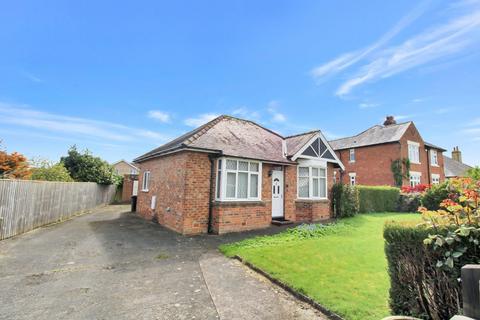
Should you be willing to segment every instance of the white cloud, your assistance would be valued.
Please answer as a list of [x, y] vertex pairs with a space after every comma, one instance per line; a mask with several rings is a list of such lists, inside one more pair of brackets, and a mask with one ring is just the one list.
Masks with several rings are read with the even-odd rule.
[[360, 103], [359, 106], [360, 109], [365, 109], [374, 108], [380, 105], [381, 104], [375, 103]]
[[195, 118], [188, 118], [184, 121], [185, 125], [192, 127], [198, 127], [214, 119], [219, 116], [218, 114], [210, 113], [204, 113], [206, 114], [202, 114]]
[[33, 82], [40, 83], [44, 82], [43, 81], [43, 80], [31, 73], [26, 71], [22, 71], [21, 74], [26, 78]]
[[399, 121], [407, 119], [410, 119], [414, 117], [414, 115], [395, 115], [394, 118], [395, 120]]
[[409, 39], [400, 45], [385, 49], [378, 53], [370, 63], [362, 66], [356, 74], [341, 85], [335, 93], [339, 96], [344, 96], [348, 94], [356, 87], [364, 83], [390, 77], [396, 74], [438, 59], [447, 57], [460, 52], [478, 42], [480, 33], [480, 10], [477, 10], [472, 13], [458, 17], [442, 25], [426, 30], [422, 33]]
[[150, 110], [148, 113], [148, 117], [159, 121], [163, 123], [167, 123], [171, 121], [171, 117], [170, 114], [167, 113], [159, 110]]
[[267, 110], [271, 115], [271, 121], [277, 123], [282, 123], [287, 121], [287, 117], [283, 114], [277, 111], [278, 105], [279, 107], [279, 102], [275, 100], [269, 101]]
[[260, 119], [260, 113], [256, 111], [252, 111], [246, 107], [244, 106], [242, 106], [237, 108], [232, 111], [232, 115], [248, 119], [259, 121]]
[[103, 139], [109, 141], [115, 141], [126, 142], [135, 141], [140, 138], [148, 138], [157, 142], [167, 141], [168, 137], [162, 134], [153, 132], [146, 134], [147, 131], [109, 122], [95, 120], [84, 118], [67, 116], [49, 113], [33, 109], [27, 106], [19, 106], [0, 102], [0, 123], [30, 128], [73, 136], [80, 140], [87, 138]]
[[376, 50], [382, 47], [424, 13], [431, 0], [426, 0], [421, 2], [409, 13], [405, 16], [391, 29], [375, 42], [366, 48], [364, 49], [343, 54], [336, 58], [322, 65], [311, 70], [311, 74], [318, 83], [324, 77], [335, 74], [353, 65], [366, 57]]

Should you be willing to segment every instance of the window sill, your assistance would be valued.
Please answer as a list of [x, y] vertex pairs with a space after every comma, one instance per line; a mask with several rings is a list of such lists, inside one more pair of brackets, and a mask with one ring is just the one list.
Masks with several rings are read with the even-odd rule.
[[150, 191], [148, 189], [144, 189], [140, 191], [146, 193]]
[[431, 164], [432, 167], [439, 167], [439, 165], [437, 164]]
[[411, 164], [420, 165], [421, 165], [421, 162], [418, 162], [410, 161]]
[[250, 206], [265, 206], [266, 204], [267, 203], [261, 200], [230, 200], [226, 201], [216, 200], [212, 202], [214, 207], [229, 207]]
[[328, 198], [314, 199], [298, 199], [298, 198], [294, 201], [297, 203], [322, 203], [329, 202], [329, 200]]

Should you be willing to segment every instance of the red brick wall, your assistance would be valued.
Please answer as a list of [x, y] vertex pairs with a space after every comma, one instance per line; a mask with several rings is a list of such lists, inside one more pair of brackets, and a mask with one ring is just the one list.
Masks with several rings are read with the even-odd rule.
[[139, 178], [135, 175], [133, 179], [131, 174], [127, 174], [125, 175], [124, 176], [122, 190], [122, 197], [121, 201], [126, 203], [131, 201], [131, 199], [133, 191], [133, 185], [134, 181]]
[[[153, 159], [140, 164], [139, 189], [137, 204], [137, 210], [139, 214], [147, 219], [156, 219], [160, 224], [183, 234], [195, 234], [206, 233], [208, 229], [208, 224], [210, 184], [210, 161], [207, 153], [181, 152], [175, 154]], [[269, 227], [271, 222], [271, 185], [272, 181], [268, 174], [273, 165], [262, 163], [262, 201], [244, 202], [221, 202], [212, 200], [212, 225], [214, 232], [219, 233], [234, 232]], [[315, 221], [330, 218], [330, 208], [329, 201], [311, 201], [301, 206], [297, 200], [297, 170], [296, 166], [284, 166], [284, 209], [286, 218], [295, 221]], [[150, 184], [148, 192], [141, 191], [143, 176], [145, 170], [150, 170]], [[328, 165], [328, 189], [330, 194], [333, 177], [333, 164]], [[157, 195], [155, 210], [150, 209], [152, 195]], [[214, 185], [212, 194], [216, 194]]]
[[[137, 212], [146, 219], [157, 219], [159, 223], [178, 232], [183, 233], [184, 202], [186, 182], [185, 184], [186, 167], [188, 156], [188, 152], [183, 152], [149, 160], [140, 164], [139, 185], [139, 189], [137, 201]], [[150, 170], [150, 184], [148, 192], [142, 191], [143, 179], [143, 174], [146, 170]], [[157, 195], [155, 210], [150, 210], [151, 200], [153, 195]]]
[[[420, 153], [420, 164], [411, 164], [410, 171], [421, 172], [421, 183], [430, 184], [428, 169], [430, 159], [425, 148], [424, 142], [414, 124], [411, 124], [399, 142], [355, 148], [355, 162], [349, 162], [349, 149], [336, 151], [337, 155], [345, 166], [345, 171], [342, 176], [342, 183], [349, 183], [349, 173], [356, 172], [356, 183], [360, 185], [395, 185], [391, 165], [392, 161], [402, 158], [408, 158], [408, 141], [418, 142], [420, 145], [419, 149]], [[445, 180], [444, 176], [443, 157], [442, 153], [438, 150], [439, 167], [434, 167], [430, 166], [431, 173], [439, 173], [441, 181]], [[409, 179], [404, 179], [403, 185], [409, 185]], [[339, 172], [336, 177], [340, 177]]]

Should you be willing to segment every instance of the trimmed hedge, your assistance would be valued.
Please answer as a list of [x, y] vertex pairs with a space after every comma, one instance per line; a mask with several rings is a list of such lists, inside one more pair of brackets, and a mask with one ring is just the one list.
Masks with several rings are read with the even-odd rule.
[[423, 227], [416, 227], [411, 225], [387, 224], [384, 229], [385, 247], [391, 284], [390, 293], [390, 306], [392, 314], [410, 316], [425, 319], [449, 319], [458, 312], [461, 305], [461, 287], [457, 279], [460, 277], [460, 267], [470, 261], [462, 261], [452, 269], [440, 268], [436, 266], [437, 261], [442, 258], [444, 252], [440, 250], [435, 250], [423, 244], [423, 240], [428, 237], [429, 230]]
[[398, 188], [386, 186], [362, 186], [360, 185], [356, 187], [359, 192], [359, 212], [363, 213], [380, 212], [393, 212], [397, 210], [400, 192], [400, 189]]
[[337, 183], [332, 186], [332, 200], [331, 204], [334, 217], [338, 218], [349, 217], [353, 216], [359, 212], [359, 197], [357, 188], [345, 184]]

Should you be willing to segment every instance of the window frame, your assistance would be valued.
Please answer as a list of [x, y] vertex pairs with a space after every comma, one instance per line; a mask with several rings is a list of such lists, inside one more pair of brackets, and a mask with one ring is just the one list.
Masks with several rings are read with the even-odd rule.
[[[261, 201], [262, 197], [262, 162], [254, 160], [228, 157], [222, 157], [217, 159], [216, 164], [217, 165], [215, 178], [216, 184], [215, 200], [225, 202], [236, 202]], [[247, 198], [238, 198], [239, 173], [247, 173]], [[227, 197], [227, 181], [228, 173], [235, 173], [235, 197]], [[252, 175], [256, 175], [258, 177], [257, 182], [257, 197], [251, 197], [251, 179]], [[236, 161], [236, 170], [226, 168], [227, 160]], [[239, 162], [248, 162], [248, 170], [239, 170]], [[258, 171], [251, 171], [250, 166], [253, 163], [258, 165]]]
[[[412, 164], [421, 164], [420, 157], [420, 143], [411, 141], [407, 141], [408, 149], [408, 158]], [[415, 151], [414, 153], [416, 154], [416, 159], [412, 156], [412, 152]], [[413, 149], [411, 148], [415, 148], [415, 150]]]
[[[306, 165], [299, 164], [297, 167], [297, 199], [302, 200], [328, 200], [328, 170], [327, 166], [317, 165]], [[309, 170], [308, 179], [309, 177], [309, 197], [301, 197], [299, 194], [299, 190], [300, 168], [308, 168]], [[318, 178], [318, 184], [319, 196], [317, 197], [313, 196], [313, 180]], [[322, 179], [324, 180], [325, 186], [325, 197], [320, 196], [320, 188]], [[318, 169], [318, 176], [314, 177], [312, 173], [313, 169]], [[321, 169], [325, 170], [325, 176], [320, 176]]]
[[[435, 184], [440, 184], [440, 174], [438, 174], [432, 173], [431, 176], [432, 185]], [[436, 180], [437, 182], [434, 181]]]
[[[421, 172], [410, 171], [409, 184], [412, 187], [414, 187], [423, 183], [421, 181], [422, 174]], [[412, 176], [418, 178], [418, 182], [419, 183], [415, 184], [417, 181], [413, 181], [414, 183], [412, 183]]]
[[142, 181], [142, 192], [147, 192], [149, 191], [150, 179], [151, 174], [150, 170], [147, 170], [143, 172]]
[[349, 161], [350, 163], [354, 163], [356, 160], [356, 155], [355, 150], [356, 149], [352, 148], [350, 149], [349, 150]]
[[439, 167], [437, 166], [439, 166], [438, 161], [438, 154], [437, 150], [430, 150], [430, 164], [433, 166]]

